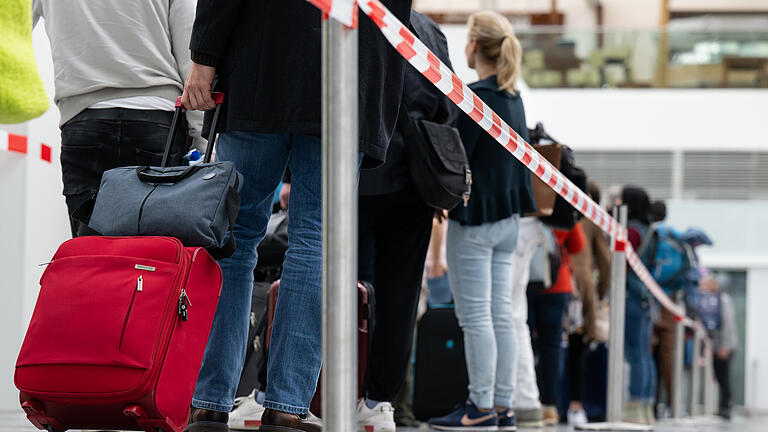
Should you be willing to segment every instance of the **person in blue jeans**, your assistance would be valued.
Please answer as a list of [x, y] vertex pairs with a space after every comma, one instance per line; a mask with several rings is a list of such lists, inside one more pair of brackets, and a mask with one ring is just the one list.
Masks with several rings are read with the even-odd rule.
[[[513, 257], [517, 242], [520, 215], [536, 210], [529, 171], [512, 155], [500, 145], [468, 116], [460, 115], [457, 124], [473, 174], [473, 190], [467, 206], [460, 206], [450, 212], [447, 236], [447, 259], [457, 318], [464, 334], [465, 354], [469, 379], [469, 398], [449, 415], [429, 420], [430, 427], [439, 430], [515, 430], [516, 424], [513, 409], [515, 397], [517, 345], [512, 316], [512, 279]], [[527, 140], [528, 136], [523, 103], [515, 84], [520, 69], [522, 50], [510, 22], [500, 14], [480, 11], [469, 18], [469, 38], [466, 50], [469, 66], [477, 71], [480, 80], [469, 87], [522, 137]]]
[[[265, 235], [275, 191], [287, 166], [291, 173], [291, 196], [289, 204], [288, 244], [271, 338], [261, 432], [321, 431], [322, 424], [308, 412], [322, 364], [322, 263], [321, 94], [321, 12], [308, 2], [274, 2], [198, 0], [190, 47], [193, 64], [184, 88], [183, 103], [187, 109], [208, 110], [215, 108], [210, 93], [215, 79], [215, 90], [227, 93], [216, 160], [231, 160], [244, 177], [240, 211], [233, 233], [238, 244], [234, 256], [220, 261], [225, 279], [194, 395], [188, 432], [225, 432], [246, 352], [254, 268], [257, 261], [257, 245]], [[360, 152], [366, 156], [362, 163], [372, 165], [383, 162], [401, 104], [405, 62], [389, 45], [371, 20], [361, 17], [359, 75]], [[385, 5], [407, 26], [410, 15], [411, 0], [385, 0]], [[355, 295], [356, 286], [350, 286], [350, 295]]]
[[[656, 381], [656, 368], [650, 346], [653, 326], [652, 317], [652, 309], [655, 305], [654, 300], [641, 280], [628, 267], [627, 272], [627, 281], [625, 331], [625, 358], [630, 367], [629, 400], [624, 408], [623, 419], [628, 422], [643, 424], [652, 424], [654, 420], [653, 411]], [[644, 238], [648, 234], [650, 222], [650, 201], [646, 192], [639, 187], [628, 186], [622, 190], [622, 203], [628, 207], [628, 239], [635, 250], [639, 250]]]
[[529, 327], [536, 337], [532, 337], [537, 358], [537, 378], [541, 395], [542, 411], [542, 419], [545, 426], [551, 426], [559, 423], [559, 416], [556, 407], [563, 376], [564, 354], [562, 347], [565, 315], [574, 290], [572, 277], [573, 261], [571, 256], [580, 253], [586, 245], [586, 239], [580, 224], [576, 224], [571, 230], [552, 230], [561, 253], [561, 261], [556, 281], [544, 290], [535, 283], [529, 284], [528, 295]]

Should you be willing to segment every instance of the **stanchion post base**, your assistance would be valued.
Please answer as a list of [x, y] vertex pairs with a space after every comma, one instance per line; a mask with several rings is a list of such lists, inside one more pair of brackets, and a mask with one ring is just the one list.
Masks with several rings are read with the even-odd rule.
[[591, 423], [575, 426], [575, 430], [586, 431], [637, 431], [639, 432], [652, 431], [654, 426], [622, 422], [605, 422], [603, 423]]

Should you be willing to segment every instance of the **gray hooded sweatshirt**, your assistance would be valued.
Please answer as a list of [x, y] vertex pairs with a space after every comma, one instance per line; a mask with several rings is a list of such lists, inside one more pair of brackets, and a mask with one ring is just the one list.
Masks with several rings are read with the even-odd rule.
[[[172, 101], [182, 94], [184, 83], [191, 66], [189, 47], [191, 31], [195, 16], [196, 0], [33, 0], [33, 23], [42, 17], [50, 40], [55, 73], [56, 103], [61, 113], [61, 125], [95, 103], [134, 96], [156, 96]], [[189, 111], [186, 115], [196, 146], [200, 146], [200, 133], [202, 126], [202, 113]]]

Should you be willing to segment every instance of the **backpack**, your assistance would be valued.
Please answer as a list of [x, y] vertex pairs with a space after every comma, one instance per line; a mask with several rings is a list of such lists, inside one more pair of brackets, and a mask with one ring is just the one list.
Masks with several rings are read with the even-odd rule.
[[683, 240], [677, 231], [665, 224], [661, 223], [652, 226], [648, 233], [645, 237], [638, 253], [654, 278], [669, 296], [683, 290], [688, 291], [693, 287], [698, 287], [698, 280], [693, 280], [698, 273], [695, 255], [692, 246]]
[[721, 329], [722, 325], [721, 307], [722, 303], [721, 294], [718, 292], [704, 292], [699, 294], [699, 301], [697, 310], [698, 316], [705, 328], [709, 331], [713, 331]]
[[537, 291], [549, 289], [556, 284], [562, 262], [562, 250], [552, 229], [548, 227], [544, 226], [541, 231], [543, 241], [538, 245], [530, 264], [529, 289]]
[[[543, 141], [547, 141], [557, 145], [557, 149], [560, 153], [560, 164], [553, 163], [567, 178], [583, 191], [587, 191], [587, 176], [585, 171], [576, 165], [573, 150], [569, 147], [561, 144], [547, 133], [544, 128], [543, 124], [539, 121], [533, 129], [529, 129], [529, 137], [532, 145], [539, 144]], [[539, 217], [542, 222], [554, 228], [564, 230], [571, 230], [575, 225], [584, 216], [561, 196], [557, 195], [552, 213], [547, 216]]]

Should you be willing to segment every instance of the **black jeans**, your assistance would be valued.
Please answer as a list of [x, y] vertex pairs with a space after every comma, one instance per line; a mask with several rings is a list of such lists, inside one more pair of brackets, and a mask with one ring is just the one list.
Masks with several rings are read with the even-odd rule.
[[[68, 209], [73, 236], [76, 236], [76, 225], [70, 216], [78, 207], [98, 192], [103, 172], [116, 167], [145, 165], [160, 166], [174, 113], [163, 111], [118, 109], [86, 109], [63, 125], [61, 129], [62, 148], [61, 159], [65, 199]], [[182, 129], [177, 133], [168, 166], [179, 165], [182, 157], [187, 148], [186, 123]]]
[[359, 203], [359, 279], [373, 283], [375, 291], [376, 304], [375, 311], [375, 326], [369, 352], [366, 379], [366, 394], [371, 400], [392, 402], [403, 384], [410, 361], [414, 328], [425, 260], [431, 235], [433, 209], [422, 202], [410, 183], [402, 190], [388, 195], [361, 196]]
[[537, 379], [540, 391], [542, 405], [556, 406], [562, 378], [564, 354], [562, 348], [563, 334], [563, 321], [571, 293], [556, 293], [550, 294], [535, 292], [528, 290], [528, 308], [529, 312], [528, 323], [532, 333], [533, 346], [537, 359]]
[[713, 369], [720, 388], [719, 409], [729, 409], [731, 405], [731, 375], [730, 366], [733, 355], [729, 355], [727, 358], [723, 359], [718, 356], [716, 352], [713, 355]]

